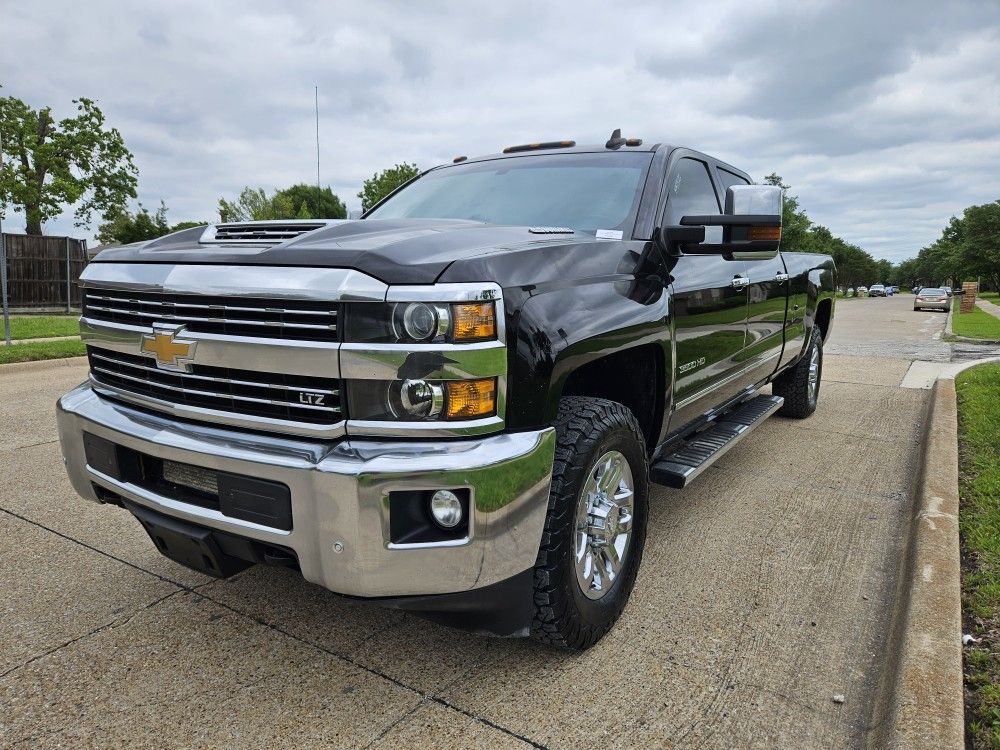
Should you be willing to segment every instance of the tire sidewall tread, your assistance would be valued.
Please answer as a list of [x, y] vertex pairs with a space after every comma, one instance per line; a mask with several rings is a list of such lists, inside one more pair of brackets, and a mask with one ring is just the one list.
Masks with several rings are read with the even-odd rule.
[[[534, 576], [534, 615], [531, 634], [538, 640], [567, 649], [582, 650], [590, 647], [608, 632], [620, 615], [631, 593], [642, 557], [648, 513], [648, 460], [643, 436], [634, 415], [622, 404], [604, 399], [574, 396], [561, 399], [555, 424], [557, 440], [547, 515]], [[573, 523], [580, 491], [594, 462], [609, 449], [622, 452], [631, 467], [634, 482], [633, 527], [622, 570], [608, 594], [597, 600], [588, 599], [578, 585], [573, 561], [574, 547]]]

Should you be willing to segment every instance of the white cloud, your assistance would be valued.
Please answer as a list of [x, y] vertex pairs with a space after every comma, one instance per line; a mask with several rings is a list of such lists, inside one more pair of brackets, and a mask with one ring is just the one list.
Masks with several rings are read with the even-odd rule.
[[[773, 171], [781, 173], [814, 219], [879, 256], [900, 260], [934, 239], [948, 218], [966, 206], [1000, 197], [1000, 9], [994, 2], [921, 3], [803, 2], [566, 3], [368, 2], [360, 4], [179, 1], [126, 7], [107, 1], [29, 3], [0, 0], [0, 79], [5, 93], [68, 115], [74, 96], [95, 97], [135, 154], [140, 171], [140, 199], [150, 208], [165, 200], [171, 221], [213, 218], [219, 196], [233, 196], [246, 184], [274, 187], [315, 180], [313, 85], [320, 85], [322, 178], [352, 206], [363, 178], [403, 159], [427, 167], [461, 154], [492, 153], [511, 143], [563, 137], [600, 144], [614, 126], [647, 139], [693, 146], [735, 163], [758, 177]], [[69, 214], [47, 227], [57, 233], [74, 232]]]

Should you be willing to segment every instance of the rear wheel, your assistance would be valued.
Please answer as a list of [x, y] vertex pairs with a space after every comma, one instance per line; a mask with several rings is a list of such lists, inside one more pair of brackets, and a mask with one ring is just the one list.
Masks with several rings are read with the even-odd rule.
[[535, 606], [532, 635], [543, 642], [574, 650], [588, 649], [612, 628], [629, 598], [641, 560], [645, 539], [648, 503], [648, 467], [644, 439], [634, 415], [623, 405], [608, 400], [584, 397], [562, 398], [556, 422], [557, 442], [547, 518], [534, 574]]
[[784, 404], [778, 413], [784, 416], [801, 419], [810, 416], [816, 409], [820, 391], [822, 372], [822, 333], [818, 326], [813, 326], [809, 346], [804, 354], [794, 367], [783, 373], [774, 380], [772, 388], [774, 395], [784, 397]]

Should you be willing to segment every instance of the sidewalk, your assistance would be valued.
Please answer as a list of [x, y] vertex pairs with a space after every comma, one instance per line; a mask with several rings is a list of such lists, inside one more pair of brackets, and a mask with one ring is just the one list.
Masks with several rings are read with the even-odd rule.
[[980, 308], [986, 312], [991, 314], [1000, 319], [1000, 306], [997, 305], [985, 299], [977, 298], [976, 303]]

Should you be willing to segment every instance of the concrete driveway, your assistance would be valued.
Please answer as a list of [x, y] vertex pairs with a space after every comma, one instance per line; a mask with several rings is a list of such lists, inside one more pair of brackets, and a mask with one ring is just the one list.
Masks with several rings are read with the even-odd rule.
[[945, 315], [911, 312], [911, 297], [841, 302], [827, 356], [820, 410], [806, 422], [773, 418], [684, 492], [655, 490], [646, 553], [632, 601], [615, 631], [582, 656], [554, 652], [531, 642], [484, 639], [337, 597], [281, 569], [255, 567], [227, 581], [213, 581], [161, 558], [137, 523], [124, 510], [85, 503], [73, 495], [61, 465], [53, 414], [54, 399], [86, 377], [81, 361], [0, 371], [0, 744], [6, 747], [102, 746], [377, 747], [838, 747], [861, 744], [869, 733], [876, 685], [886, 653], [888, 629], [927, 391], [900, 387], [913, 359], [948, 359], [950, 346], [940, 341]]

